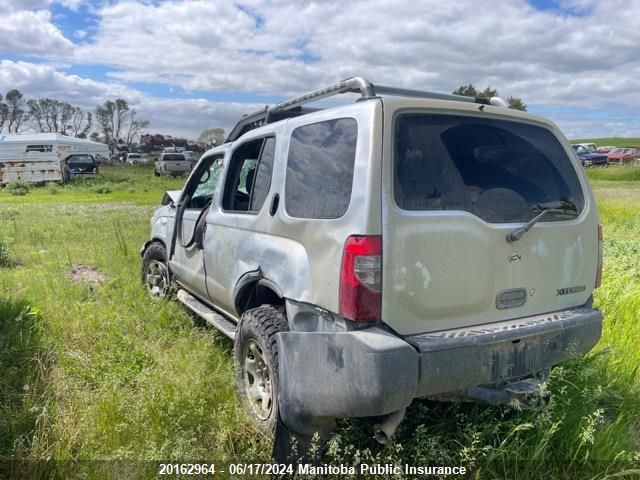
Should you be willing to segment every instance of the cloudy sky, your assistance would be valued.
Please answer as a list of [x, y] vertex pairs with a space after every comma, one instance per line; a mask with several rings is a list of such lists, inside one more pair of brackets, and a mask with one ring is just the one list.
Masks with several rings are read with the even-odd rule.
[[377, 0], [355, 1], [250, 0], [166, 1], [144, 0], [0, 0], [0, 93], [16, 87], [30, 98], [53, 97], [90, 110], [106, 99], [124, 98], [151, 124], [150, 131], [195, 138], [206, 127], [231, 127], [241, 115], [286, 98], [355, 75], [363, 75], [375, 83], [446, 92], [466, 83], [497, 88], [502, 96], [521, 97], [532, 112], [553, 118], [568, 137], [640, 136], [640, 1], [596, 0]]

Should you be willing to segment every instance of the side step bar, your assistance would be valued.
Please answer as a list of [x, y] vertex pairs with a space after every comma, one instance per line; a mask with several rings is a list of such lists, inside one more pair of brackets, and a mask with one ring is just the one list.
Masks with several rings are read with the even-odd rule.
[[180, 289], [177, 293], [178, 300], [216, 329], [232, 340], [235, 340], [235, 334], [236, 326], [226, 318], [190, 294], [185, 289]]

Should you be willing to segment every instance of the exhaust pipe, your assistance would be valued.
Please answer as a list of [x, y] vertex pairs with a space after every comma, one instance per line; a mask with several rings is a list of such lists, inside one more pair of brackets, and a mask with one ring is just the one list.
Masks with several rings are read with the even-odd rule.
[[382, 422], [379, 429], [375, 433], [374, 437], [377, 442], [382, 445], [386, 444], [393, 435], [400, 424], [404, 418], [406, 412], [406, 408], [403, 408], [388, 415]]

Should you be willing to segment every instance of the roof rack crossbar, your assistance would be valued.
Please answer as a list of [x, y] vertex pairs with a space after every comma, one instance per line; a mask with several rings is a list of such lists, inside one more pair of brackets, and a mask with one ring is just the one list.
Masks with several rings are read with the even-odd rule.
[[407, 89], [393, 87], [381, 85], [375, 85], [374, 89], [377, 94], [396, 96], [409, 97], [426, 98], [444, 100], [452, 100], [456, 101], [469, 102], [473, 103], [476, 99], [473, 97], [450, 94], [432, 92], [426, 91]]
[[311, 102], [339, 94], [350, 92], [361, 92], [361, 100], [375, 98], [375, 94], [373, 86], [370, 82], [362, 77], [353, 77], [339, 82], [333, 85], [313, 91], [277, 104], [268, 109], [268, 113], [273, 113], [293, 108]]
[[398, 88], [380, 85], [373, 85], [374, 89], [376, 93], [384, 95], [424, 98], [443, 100], [449, 100], [490, 105], [506, 108], [513, 108], [509, 103], [500, 97], [495, 96], [490, 98], [482, 97], [474, 97], [425, 91]]

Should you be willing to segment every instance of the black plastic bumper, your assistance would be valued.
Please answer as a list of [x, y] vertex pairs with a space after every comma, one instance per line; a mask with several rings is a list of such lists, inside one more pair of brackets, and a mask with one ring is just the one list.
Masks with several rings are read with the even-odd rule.
[[601, 335], [602, 315], [598, 310], [582, 307], [554, 313], [467, 328], [403, 337], [396, 336], [379, 328], [337, 333], [311, 332], [283, 332], [278, 334], [279, 370], [279, 401], [282, 420], [293, 431], [307, 433], [328, 428], [335, 418], [385, 415], [408, 406], [414, 398], [443, 393], [454, 393], [471, 386], [493, 384], [527, 376], [562, 362], [574, 355], [586, 353], [595, 345]]

